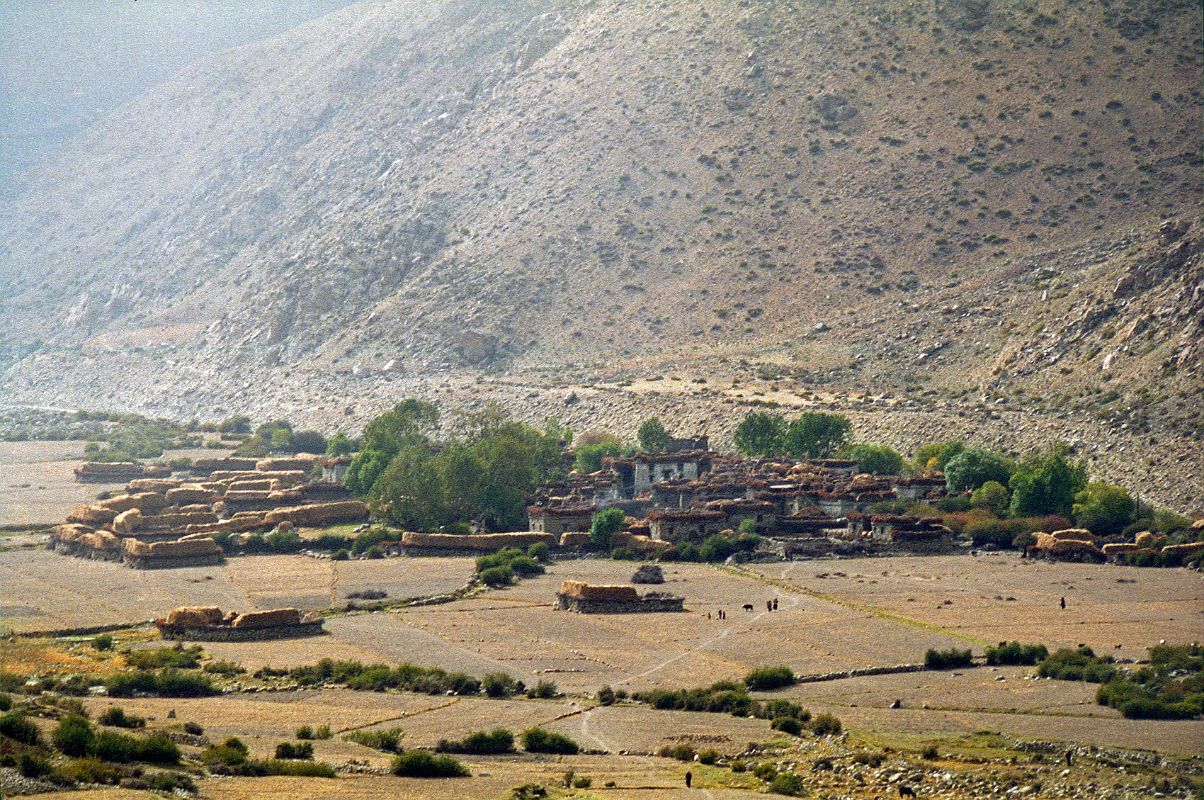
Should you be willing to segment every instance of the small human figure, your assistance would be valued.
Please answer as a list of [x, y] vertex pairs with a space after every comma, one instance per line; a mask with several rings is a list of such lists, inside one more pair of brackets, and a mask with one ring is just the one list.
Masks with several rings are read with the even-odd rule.
[[1065, 596], [1062, 596], [1060, 601], [1060, 605], [1063, 610], [1066, 608], [1066, 600]]
[[767, 612], [772, 612], [773, 609], [771, 600], [767, 600]]
[[773, 612], [778, 610], [778, 598], [774, 597], [776, 598], [773, 599], [772, 608]]
[[708, 612], [707, 615], [708, 620], [712, 620], [712, 616], [711, 612]]
[[689, 770], [685, 774], [685, 784], [686, 788], [690, 788], [692, 783], [692, 774]]
[[1066, 764], [1068, 767], [1072, 766], [1072, 751], [1068, 749], [1065, 755]]

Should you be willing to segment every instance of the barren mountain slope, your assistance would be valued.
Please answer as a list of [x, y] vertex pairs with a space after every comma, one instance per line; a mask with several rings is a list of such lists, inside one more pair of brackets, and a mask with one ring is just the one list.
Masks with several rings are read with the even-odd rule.
[[[0, 263], [0, 365], [13, 362], [0, 393], [26, 401], [123, 368], [99, 405], [166, 403], [127, 386], [172, 385], [182, 411], [198, 396], [240, 397], [256, 382], [298, 371], [418, 370], [436, 365], [584, 375], [661, 364], [697, 364], [817, 384], [934, 394], [973, 403], [1069, 408], [1178, 437], [1198, 438], [1200, 263], [1201, 157], [1201, 21], [1197, 4], [1178, 0], [857, 2], [399, 0], [363, 3], [190, 70], [88, 131], [5, 218]], [[1158, 233], [1168, 216], [1185, 229]], [[1145, 276], [1118, 288], [1129, 271]]]

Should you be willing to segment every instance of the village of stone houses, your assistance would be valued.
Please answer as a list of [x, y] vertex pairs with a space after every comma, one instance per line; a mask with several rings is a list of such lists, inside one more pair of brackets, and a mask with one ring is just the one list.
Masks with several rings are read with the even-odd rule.
[[1151, 506], [1119, 486], [1096, 480], [1065, 445], [1012, 457], [962, 441], [933, 442], [908, 455], [856, 439], [840, 413], [750, 411], [725, 447], [650, 417], [632, 442], [602, 432], [521, 425], [495, 405], [465, 414], [411, 398], [376, 418], [356, 437], [295, 430], [286, 420], [178, 424], [121, 414], [30, 412], [27, 428], [92, 440], [82, 462], [64, 441], [6, 441], [4, 478], [25, 476], [30, 508], [38, 507], [37, 487], [77, 504], [56, 521], [6, 525], [0, 557], [0, 608], [4, 625], [0, 787], [6, 795], [93, 797], [751, 797], [1196, 797], [1204, 784], [1204, 656], [1199, 641], [1204, 522]]

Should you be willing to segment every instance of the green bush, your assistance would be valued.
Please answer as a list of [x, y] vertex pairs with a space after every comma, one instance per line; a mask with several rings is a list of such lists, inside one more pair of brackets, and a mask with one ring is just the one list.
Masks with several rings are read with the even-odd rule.
[[803, 724], [797, 719], [793, 717], [781, 717], [772, 719], [771, 728], [795, 736], [801, 736], [803, 729]]
[[698, 758], [699, 763], [706, 765], [713, 765], [717, 763], [720, 757], [720, 753], [716, 750], [712, 749], [708, 749], [699, 753]]
[[350, 555], [348, 550], [344, 548], [340, 548], [331, 555], [331, 560], [336, 561], [346, 561], [350, 559]]
[[114, 642], [112, 635], [106, 633], [92, 638], [91, 645], [95, 650], [102, 651], [107, 651], [112, 649]]
[[480, 579], [485, 585], [496, 588], [507, 586], [513, 583], [514, 577], [513, 572], [509, 566], [497, 566], [486, 569], [479, 573]]
[[436, 747], [436, 752], [444, 752], [479, 755], [500, 754], [513, 752], [515, 737], [509, 730], [498, 728], [487, 732], [478, 731], [460, 740], [440, 740]]
[[7, 712], [11, 710], [13, 706], [13, 702], [11, 696], [6, 693], [0, 693], [0, 712]]
[[22, 713], [18, 711], [11, 711], [0, 716], [0, 735], [25, 745], [36, 746], [41, 745], [41, 734], [39, 728]]
[[467, 768], [459, 761], [449, 756], [441, 755], [437, 756], [425, 751], [415, 750], [398, 755], [394, 760], [392, 766], [392, 773], [403, 777], [432, 778], [466, 777], [470, 774]]
[[822, 713], [815, 716], [811, 721], [808, 726], [814, 735], [832, 735], [839, 734], [842, 729], [841, 721], [833, 715], [826, 713]]
[[166, 668], [195, 668], [199, 666], [200, 659], [203, 654], [203, 650], [199, 645], [186, 648], [181, 646], [131, 651], [125, 654], [126, 663], [133, 668], [143, 670]]
[[696, 755], [696, 751], [690, 744], [683, 743], [662, 746], [657, 751], [657, 756], [671, 758], [682, 761], [692, 761]]
[[955, 648], [944, 650], [930, 649], [926, 651], [924, 660], [925, 668], [931, 670], [942, 670], [969, 666], [972, 662], [972, 652], [968, 649], [962, 650]]
[[1112, 657], [1097, 657], [1090, 647], [1083, 646], [1076, 649], [1063, 648], [1050, 655], [1039, 664], [1038, 676], [1064, 680], [1076, 680], [1097, 683], [1106, 683], [1116, 677], [1117, 671]]
[[754, 691], [763, 691], [772, 690], [792, 685], [795, 679], [792, 670], [786, 666], [768, 666], [755, 669], [746, 675], [744, 682], [748, 689]]
[[580, 751], [579, 745], [567, 736], [536, 727], [524, 731], [521, 737], [524, 749], [529, 752], [533, 752], [574, 755]]
[[85, 717], [77, 715], [70, 715], [61, 719], [52, 732], [52, 740], [55, 746], [65, 755], [73, 757], [81, 757], [86, 755], [92, 750], [95, 734], [91, 724]]
[[768, 790], [770, 793], [788, 796], [801, 796], [803, 793], [803, 782], [799, 776], [790, 772], [783, 772], [775, 775], [769, 783]]
[[528, 546], [527, 555], [541, 563], [548, 563], [551, 556], [550, 546], [545, 542], [536, 542]]
[[553, 682], [545, 680], [539, 680], [535, 686], [527, 689], [527, 697], [534, 699], [550, 699], [559, 696], [559, 691], [557, 685]]
[[603, 686], [598, 691], [596, 697], [600, 705], [606, 706], [613, 705], [616, 701], [616, 692], [609, 686]]
[[775, 765], [767, 762], [763, 762], [757, 764], [753, 769], [753, 775], [761, 780], [768, 781], [772, 780], [778, 773]]
[[401, 753], [400, 740], [404, 733], [399, 727], [385, 730], [366, 730], [354, 731], [347, 735], [345, 739], [368, 747], [386, 752]]
[[275, 752], [275, 758], [279, 760], [291, 759], [304, 760], [313, 760], [313, 746], [312, 742], [307, 741], [295, 744], [290, 742], [281, 742], [276, 745]]
[[182, 727], [185, 733], [195, 736], [200, 736], [204, 734], [204, 729], [200, 724], [190, 721], [184, 723]]
[[486, 674], [482, 679], [482, 686], [487, 696], [495, 698], [510, 697], [519, 691], [520, 684], [511, 676], [506, 673], [497, 672]]
[[56, 783], [60, 777], [63, 783], [72, 784], [100, 784], [114, 785], [126, 777], [127, 773], [125, 769], [106, 763], [95, 757], [73, 759], [55, 770]]
[[1028, 644], [1022, 645], [1018, 642], [1001, 642], [998, 646], [986, 648], [986, 660], [988, 665], [1034, 665], [1048, 657], [1048, 650], [1044, 645], [1036, 644]]
[[126, 734], [109, 731], [101, 731], [96, 734], [89, 753], [107, 762], [123, 763], [135, 761], [158, 764], [177, 764], [181, 755], [178, 746], [163, 734], [156, 734], [143, 738], [134, 737]]
[[299, 740], [310, 740], [314, 738], [313, 730], [311, 726], [307, 725], [301, 725], [296, 728], [294, 732], [295, 738]]
[[117, 706], [110, 706], [98, 717], [97, 721], [99, 724], [113, 727], [132, 728], [141, 728], [145, 726], [146, 720], [140, 717], [126, 714], [122, 708]]
[[206, 663], [201, 670], [206, 673], [229, 676], [246, 673], [246, 669], [234, 662], [225, 660], [219, 660]]
[[48, 759], [38, 753], [31, 751], [25, 751], [20, 754], [18, 761], [18, 770], [23, 777], [35, 779], [47, 775], [52, 771], [52, 767]]
[[603, 550], [607, 550], [611, 548], [613, 538], [619, 533], [626, 515], [621, 509], [612, 507], [596, 512], [592, 518], [590, 530], [591, 541], [594, 546]]

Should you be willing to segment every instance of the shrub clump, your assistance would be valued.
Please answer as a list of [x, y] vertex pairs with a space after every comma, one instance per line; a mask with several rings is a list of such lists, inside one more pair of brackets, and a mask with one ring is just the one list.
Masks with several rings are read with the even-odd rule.
[[944, 650], [930, 649], [926, 651], [924, 662], [926, 669], [935, 670], [951, 669], [969, 666], [972, 662], [972, 652], [968, 649], [963, 650], [955, 648]]
[[835, 735], [840, 733], [842, 729], [842, 722], [832, 714], [822, 713], [814, 717], [810, 722], [808, 726], [814, 735], [818, 736], [827, 735]]
[[514, 752], [514, 745], [515, 737], [509, 730], [498, 728], [487, 732], [478, 731], [460, 740], [440, 740], [436, 747], [436, 752], [444, 752], [479, 755], [500, 754]]
[[763, 691], [777, 689], [791, 685], [795, 682], [795, 677], [791, 669], [785, 666], [770, 666], [759, 668], [749, 672], [744, 679], [745, 684], [750, 691]]
[[998, 646], [986, 648], [986, 660], [988, 665], [1034, 665], [1048, 657], [1048, 650], [1044, 645], [1036, 644], [1022, 644], [1014, 641], [1012, 642], [1001, 642]]
[[1090, 647], [1082, 646], [1075, 649], [1063, 648], [1050, 655], [1039, 664], [1038, 676], [1064, 680], [1076, 680], [1097, 683], [1106, 683], [1116, 676], [1117, 670], [1111, 657], [1105, 656], [1096, 656]]
[[96, 719], [99, 724], [113, 727], [130, 728], [140, 728], [144, 727], [146, 723], [146, 719], [136, 716], [127, 714], [121, 707], [115, 706], [110, 706]]
[[469, 770], [457, 759], [444, 755], [433, 755], [427, 751], [415, 750], [398, 755], [394, 760], [392, 766], [392, 772], [401, 777], [434, 778], [465, 777], [470, 775]]
[[580, 746], [570, 738], [562, 734], [551, 732], [539, 727], [535, 727], [524, 731], [521, 738], [524, 750], [531, 752], [574, 755], [580, 752]]
[[139, 671], [131, 673], [120, 673], [111, 677], [105, 684], [109, 695], [113, 697], [131, 697], [137, 694], [155, 695], [163, 697], [198, 697], [215, 695], [217, 691], [210, 679], [205, 675], [183, 672], [176, 669], [166, 669], [159, 671]]
[[282, 742], [277, 744], [275, 751], [275, 758], [281, 760], [289, 759], [304, 760], [313, 760], [313, 746], [312, 742], [306, 741], [300, 743]]
[[402, 749], [400, 745], [400, 740], [403, 735], [402, 729], [397, 728], [382, 730], [366, 730], [354, 731], [345, 736], [345, 740], [386, 752], [401, 753]]
[[788, 796], [801, 796], [803, 793], [803, 782], [799, 776], [791, 772], [782, 772], [776, 774], [769, 783], [768, 789], [770, 793]]

